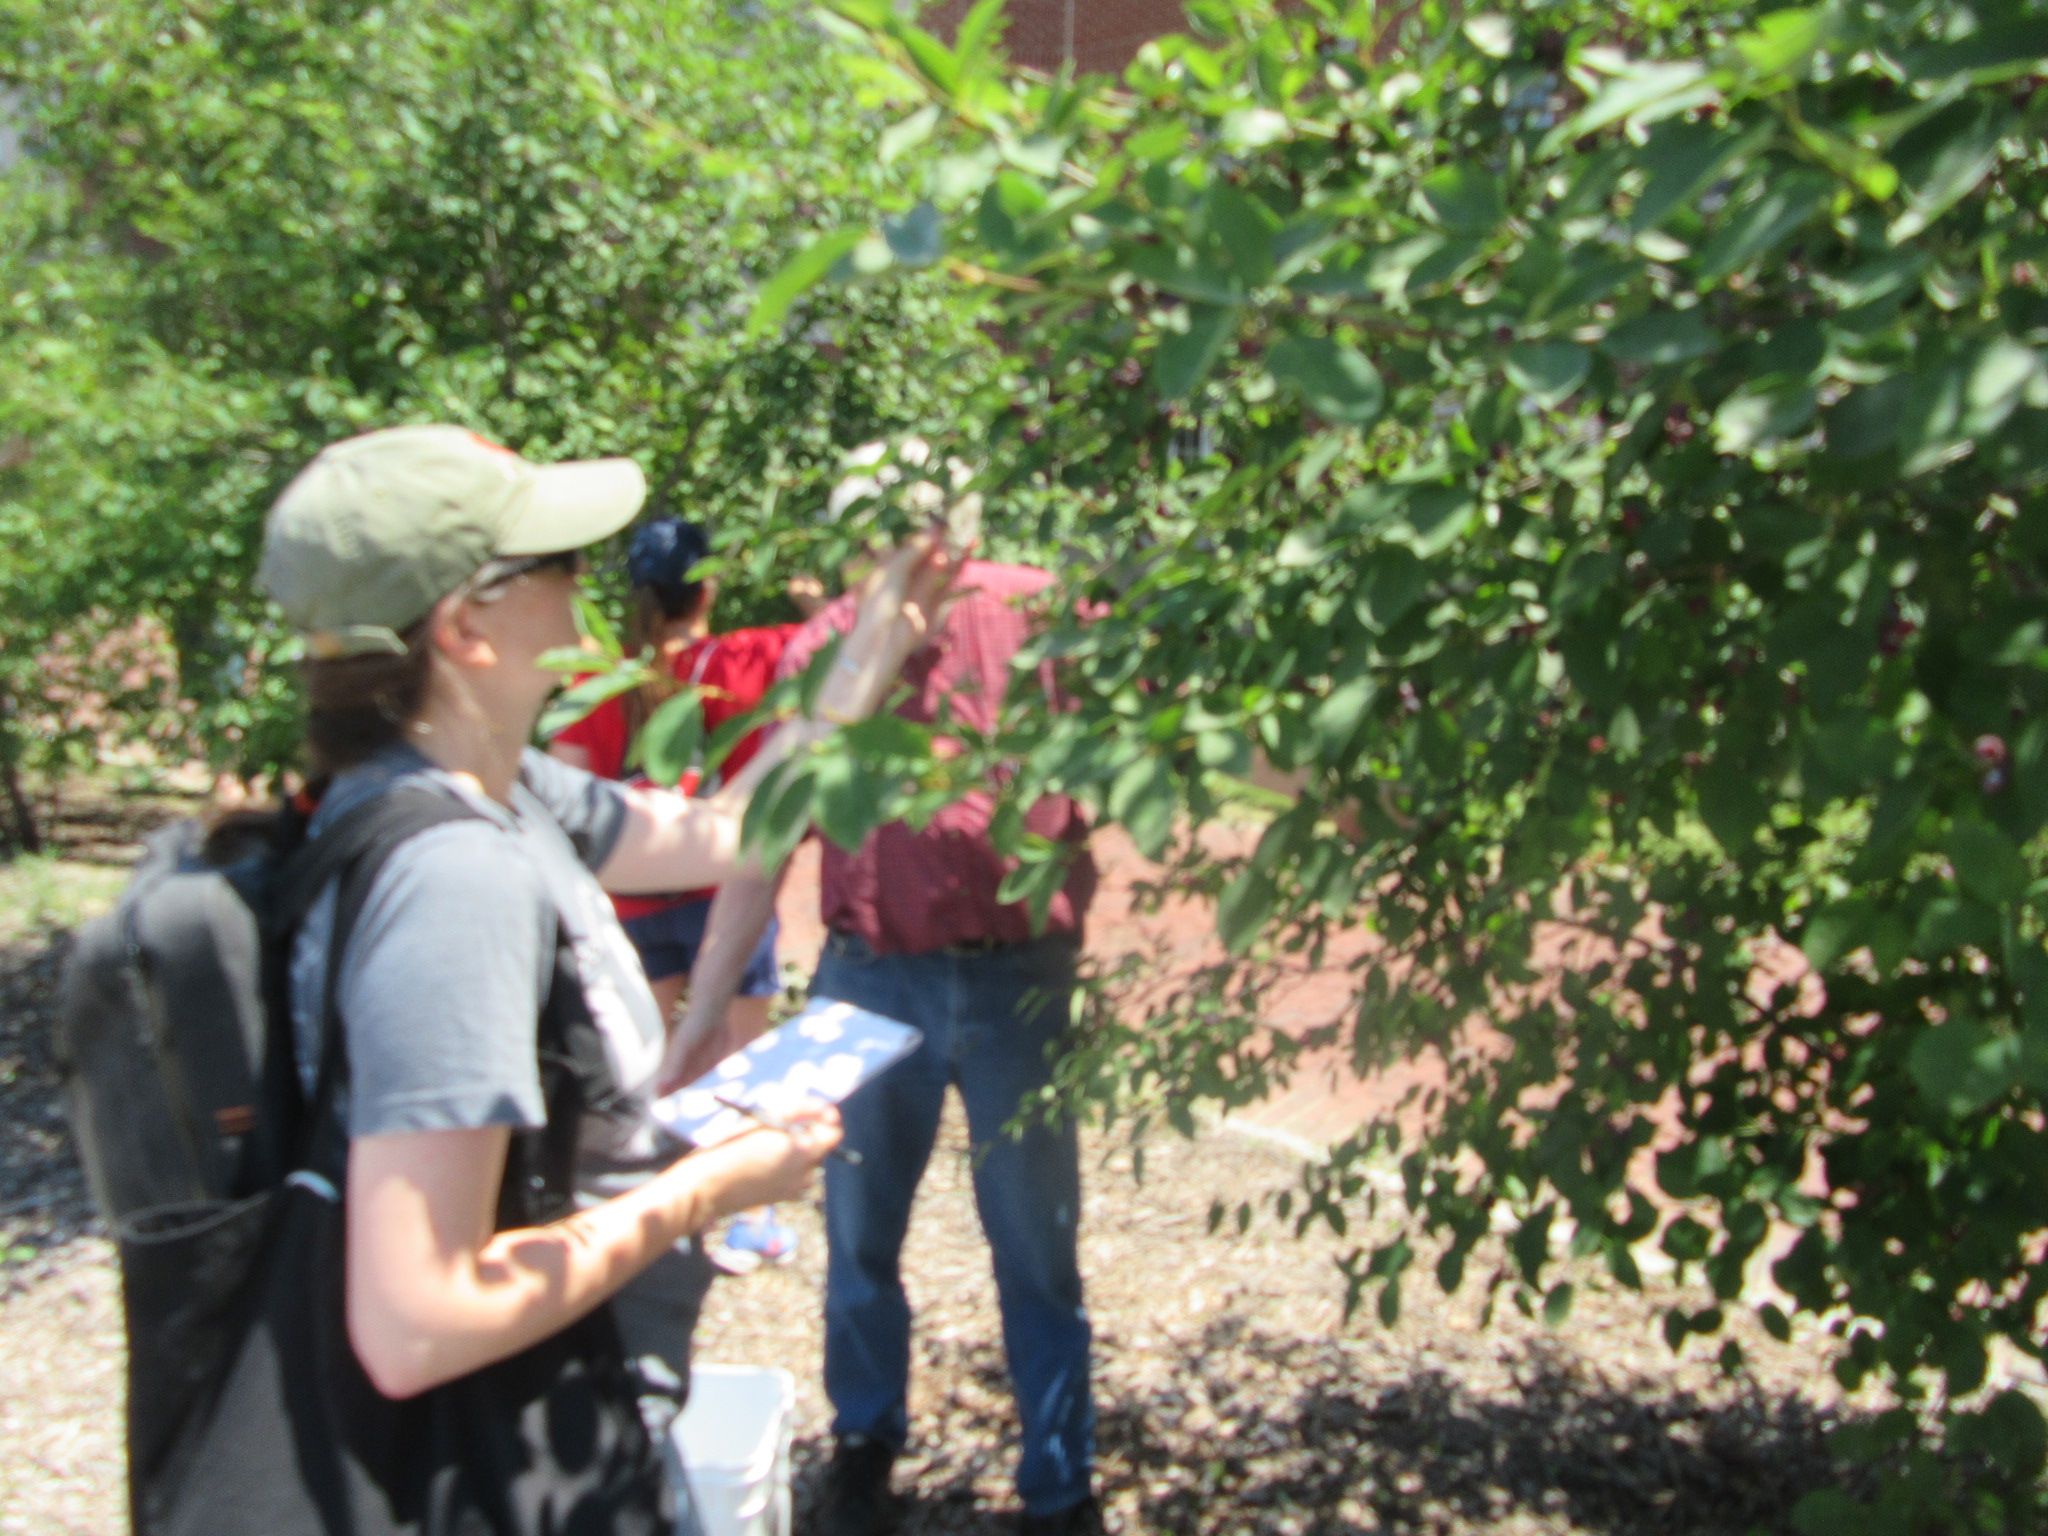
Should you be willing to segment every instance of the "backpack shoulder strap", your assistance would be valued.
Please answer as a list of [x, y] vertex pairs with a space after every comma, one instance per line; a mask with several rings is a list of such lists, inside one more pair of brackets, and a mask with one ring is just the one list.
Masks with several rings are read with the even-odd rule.
[[[342, 958], [357, 919], [383, 867], [400, 846], [429, 829], [455, 821], [484, 819], [454, 796], [426, 786], [399, 785], [337, 816], [293, 856], [284, 873], [272, 916], [283, 976], [289, 976], [289, 948], [321, 893], [338, 881], [321, 1007], [321, 1047], [316, 1078], [293, 1167], [304, 1167], [327, 1129], [337, 1093], [347, 1078], [345, 1035], [339, 1016], [339, 987]], [[285, 1020], [290, 1018], [288, 981], [282, 997]]]

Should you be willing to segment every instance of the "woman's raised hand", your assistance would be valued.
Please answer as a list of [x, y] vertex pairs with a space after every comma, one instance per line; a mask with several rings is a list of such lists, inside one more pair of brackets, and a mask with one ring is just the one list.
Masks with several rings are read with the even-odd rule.
[[863, 581], [854, 629], [844, 641], [832, 677], [820, 695], [819, 712], [825, 719], [859, 719], [878, 709], [908, 656], [937, 632], [950, 586], [957, 576], [962, 557], [949, 548], [942, 528], [935, 527], [913, 537], [893, 552]]

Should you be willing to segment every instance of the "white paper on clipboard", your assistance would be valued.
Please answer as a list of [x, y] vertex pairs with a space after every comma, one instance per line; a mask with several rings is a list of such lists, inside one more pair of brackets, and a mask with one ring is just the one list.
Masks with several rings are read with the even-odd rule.
[[841, 1001], [814, 1000], [795, 1016], [720, 1063], [713, 1071], [651, 1104], [653, 1119], [672, 1135], [701, 1147], [713, 1145], [754, 1126], [755, 1120], [717, 1101], [725, 1099], [779, 1120], [817, 1101], [838, 1104], [880, 1072], [909, 1054], [922, 1041], [921, 1033], [912, 1027]]

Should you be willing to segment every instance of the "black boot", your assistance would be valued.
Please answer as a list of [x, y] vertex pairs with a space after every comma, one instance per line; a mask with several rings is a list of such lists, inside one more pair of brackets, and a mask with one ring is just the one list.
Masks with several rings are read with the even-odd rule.
[[850, 1436], [837, 1442], [827, 1472], [817, 1536], [886, 1536], [896, 1525], [897, 1508], [888, 1483], [897, 1451], [877, 1440], [862, 1436]]
[[1071, 1507], [1046, 1515], [1024, 1515], [1020, 1525], [1020, 1536], [1102, 1536], [1104, 1529], [1100, 1509], [1092, 1494]]

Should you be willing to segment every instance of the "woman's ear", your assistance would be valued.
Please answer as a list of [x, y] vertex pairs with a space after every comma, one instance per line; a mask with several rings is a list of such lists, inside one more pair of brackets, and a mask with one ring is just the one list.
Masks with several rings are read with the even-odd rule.
[[438, 653], [462, 668], [485, 669], [495, 665], [499, 658], [498, 651], [490, 636], [488, 623], [483, 622], [486, 610], [457, 594], [444, 599], [433, 612], [430, 627], [431, 642]]

